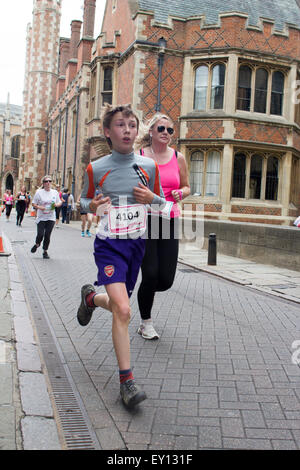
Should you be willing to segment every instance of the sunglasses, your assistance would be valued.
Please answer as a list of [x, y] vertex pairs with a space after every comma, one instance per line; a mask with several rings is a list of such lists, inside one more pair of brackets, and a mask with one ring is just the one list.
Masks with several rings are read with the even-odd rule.
[[51, 183], [53, 181], [51, 180], [44, 180], [44, 183]]
[[168, 133], [170, 135], [172, 135], [174, 133], [174, 129], [170, 127], [166, 128], [165, 126], [159, 126], [158, 125], [157, 130], [160, 133], [165, 131], [166, 129]]

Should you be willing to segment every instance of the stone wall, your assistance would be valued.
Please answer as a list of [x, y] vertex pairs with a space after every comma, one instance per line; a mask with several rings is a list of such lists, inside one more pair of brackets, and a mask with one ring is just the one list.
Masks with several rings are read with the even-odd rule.
[[[194, 219], [191, 228], [196, 233], [196, 224], [203, 225], [200, 231], [198, 227], [198, 236], [194, 242], [201, 248], [207, 248], [209, 235], [211, 233], [215, 233], [217, 238], [217, 252], [227, 255], [250, 260], [263, 264], [267, 264], [294, 270], [300, 271], [300, 229], [296, 227], [282, 226], [270, 226], [263, 224], [244, 223], [225, 221], [210, 220], [200, 221]], [[182, 243], [194, 241], [188, 239], [190, 235], [183, 230], [183, 234]]]

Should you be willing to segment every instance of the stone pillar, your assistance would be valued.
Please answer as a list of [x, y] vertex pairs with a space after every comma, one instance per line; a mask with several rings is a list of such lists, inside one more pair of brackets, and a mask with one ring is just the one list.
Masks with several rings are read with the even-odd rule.
[[221, 186], [220, 199], [222, 202], [222, 212], [227, 214], [231, 212], [231, 203], [230, 205], [231, 197], [232, 182], [233, 160], [233, 147], [229, 144], [225, 144], [224, 146], [222, 162], [221, 182]]
[[[290, 192], [291, 188], [292, 156], [292, 152], [286, 152], [285, 156], [282, 160], [282, 166], [279, 177], [279, 182], [281, 182], [281, 191], [279, 191], [278, 199], [282, 201], [282, 216], [289, 216]], [[288, 225], [289, 221], [283, 223]]]

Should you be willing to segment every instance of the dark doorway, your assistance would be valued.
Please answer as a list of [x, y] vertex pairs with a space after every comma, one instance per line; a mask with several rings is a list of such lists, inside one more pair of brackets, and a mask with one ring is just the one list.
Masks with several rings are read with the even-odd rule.
[[13, 188], [14, 184], [12, 175], [10, 173], [6, 178], [5, 190], [6, 189], [10, 189], [12, 192], [13, 194]]

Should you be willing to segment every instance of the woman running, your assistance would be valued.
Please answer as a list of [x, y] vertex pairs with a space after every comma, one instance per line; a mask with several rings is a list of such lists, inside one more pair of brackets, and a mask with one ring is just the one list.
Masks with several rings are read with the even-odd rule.
[[[139, 147], [143, 147], [140, 153], [145, 156], [151, 158], [158, 164], [160, 175], [161, 184], [167, 201], [173, 201], [174, 203], [171, 213], [171, 219], [167, 219], [160, 216], [158, 223], [150, 214], [148, 218], [148, 237], [146, 241], [146, 250], [142, 265], [142, 281], [138, 291], [138, 302], [142, 322], [137, 332], [144, 338], [150, 340], [160, 338], [153, 325], [151, 315], [155, 292], [168, 290], [172, 285], [175, 277], [178, 257], [179, 240], [178, 227], [180, 211], [178, 203], [190, 194], [190, 189], [186, 162], [184, 156], [169, 146], [175, 129], [171, 120], [167, 115], [156, 114], [150, 121], [144, 134], [139, 140]], [[158, 227], [158, 233], [152, 233], [157, 231], [154, 226]]]

